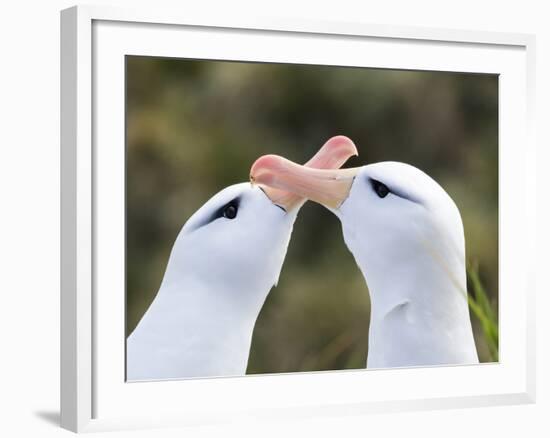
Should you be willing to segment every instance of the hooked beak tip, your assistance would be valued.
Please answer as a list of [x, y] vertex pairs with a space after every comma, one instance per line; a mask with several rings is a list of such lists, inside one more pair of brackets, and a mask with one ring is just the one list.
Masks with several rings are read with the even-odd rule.
[[284, 158], [276, 155], [264, 155], [256, 160], [252, 166], [250, 172], [250, 180], [253, 185], [270, 185], [275, 174], [281, 172], [283, 169]]

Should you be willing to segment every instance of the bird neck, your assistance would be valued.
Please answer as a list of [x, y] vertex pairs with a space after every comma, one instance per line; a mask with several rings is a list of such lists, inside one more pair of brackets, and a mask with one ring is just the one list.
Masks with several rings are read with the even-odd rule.
[[444, 364], [473, 363], [478, 361], [470, 320], [467, 299], [464, 259], [454, 257], [442, 258], [425, 251], [417, 251], [413, 259], [396, 255], [387, 260], [380, 257], [370, 257], [366, 254], [354, 253], [356, 260], [367, 282], [371, 300], [371, 318], [369, 332], [369, 349], [367, 366], [377, 368]]
[[213, 300], [211, 290], [205, 290], [201, 284], [189, 283], [163, 284], [153, 302], [128, 340], [128, 379], [135, 380], [240, 375], [244, 375], [246, 371], [254, 324], [260, 308], [255, 311], [244, 311], [235, 307], [233, 291], [222, 291], [218, 290]]

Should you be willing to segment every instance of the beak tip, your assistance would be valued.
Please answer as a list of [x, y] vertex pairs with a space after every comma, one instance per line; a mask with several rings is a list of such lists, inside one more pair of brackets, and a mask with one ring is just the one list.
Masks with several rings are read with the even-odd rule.
[[338, 135], [329, 139], [325, 144], [325, 145], [333, 156], [340, 157], [341, 161], [339, 164], [342, 165], [348, 159], [353, 156], [359, 156], [357, 148], [355, 144], [351, 139], [346, 136], [342, 135]]
[[284, 160], [282, 157], [275, 155], [264, 155], [257, 159], [253, 164], [250, 170], [250, 175], [249, 177], [252, 184], [257, 185], [261, 184], [268, 183], [270, 179], [270, 176], [280, 170], [283, 164]]

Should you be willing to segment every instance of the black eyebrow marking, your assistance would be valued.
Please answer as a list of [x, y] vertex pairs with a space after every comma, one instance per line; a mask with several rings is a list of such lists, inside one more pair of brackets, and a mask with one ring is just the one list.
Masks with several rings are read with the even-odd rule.
[[396, 196], [409, 201], [414, 202], [412, 203], [422, 204], [422, 202], [417, 198], [412, 196], [408, 193], [406, 193], [384, 182], [370, 177], [368, 177], [370, 183], [372, 184], [372, 181], [378, 182], [383, 184], [389, 189], [390, 193]]
[[224, 212], [225, 208], [231, 205], [235, 206], [238, 210], [241, 200], [240, 195], [229, 202], [220, 207], [212, 214], [199, 223], [197, 223], [195, 227], [193, 227], [192, 231], [195, 231], [213, 222], [218, 219], [223, 217]]
[[227, 207], [231, 205], [238, 209], [241, 201], [240, 197], [237, 197], [232, 200], [226, 204], [222, 206], [214, 212], [209, 219], [205, 221], [204, 225], [206, 225], [212, 222], [217, 219], [223, 217], [224, 211]]

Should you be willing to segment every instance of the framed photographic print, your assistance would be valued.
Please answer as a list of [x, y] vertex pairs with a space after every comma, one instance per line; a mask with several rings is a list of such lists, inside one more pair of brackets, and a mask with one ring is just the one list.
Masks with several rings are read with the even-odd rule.
[[85, 431], [215, 423], [250, 418], [291, 417], [533, 402], [534, 398], [534, 315], [529, 276], [534, 232], [534, 147], [531, 135], [534, 44], [533, 36], [354, 24], [242, 19], [236, 23], [220, 17], [78, 6], [61, 13], [62, 133], [62, 389], [61, 424], [72, 431]]

